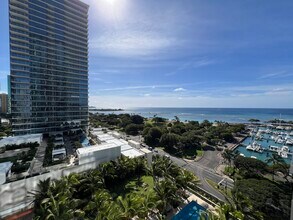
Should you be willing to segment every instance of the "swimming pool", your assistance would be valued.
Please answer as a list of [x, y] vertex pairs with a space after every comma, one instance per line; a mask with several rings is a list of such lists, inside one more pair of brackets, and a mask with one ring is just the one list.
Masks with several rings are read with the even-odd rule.
[[84, 146], [82, 147], [86, 147], [90, 146], [89, 140], [85, 137], [82, 137], [80, 142], [82, 142], [80, 143]]
[[171, 219], [174, 220], [199, 220], [202, 213], [203, 213], [207, 210], [206, 209], [194, 201], [193, 201], [188, 204], [177, 214]]

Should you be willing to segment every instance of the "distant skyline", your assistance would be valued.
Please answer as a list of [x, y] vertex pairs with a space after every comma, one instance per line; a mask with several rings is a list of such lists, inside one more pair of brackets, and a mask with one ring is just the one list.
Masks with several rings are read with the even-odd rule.
[[[277, 1], [270, 0], [266, 1], [238, 1], [227, 0], [223, 1], [185, 0], [180, 1], [172, 0], [147, 0], [81, 0], [90, 5], [89, 20], [89, 91], [90, 101], [89, 105], [104, 108], [159, 107], [204, 107], [293, 108], [293, 13], [293, 2], [289, 0]], [[0, 72], [1, 92], [7, 92], [7, 77], [9, 70], [8, 0], [3, 0], [1, 4], [0, 11], [1, 26], [0, 39]]]

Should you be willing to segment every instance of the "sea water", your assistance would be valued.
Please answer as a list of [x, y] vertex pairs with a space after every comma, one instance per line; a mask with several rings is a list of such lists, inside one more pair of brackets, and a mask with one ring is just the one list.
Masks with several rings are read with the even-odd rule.
[[[289, 145], [281, 144], [276, 143], [275, 141], [271, 139], [272, 134], [267, 134], [265, 133], [261, 135], [263, 135], [263, 139], [261, 140], [257, 140], [256, 141], [254, 137], [247, 137], [245, 140], [244, 138], [243, 142], [234, 150], [245, 155], [245, 157], [249, 157], [253, 156], [260, 160], [265, 162], [272, 156], [273, 152], [269, 151], [269, 146], [276, 146], [280, 148], [283, 146], [288, 146], [291, 153], [292, 151], [293, 153], [293, 146]], [[255, 152], [250, 150], [246, 150], [246, 146], [247, 146], [253, 143], [254, 141], [261, 145], [261, 147], [265, 149], [262, 153]], [[292, 159], [292, 155], [288, 154], [288, 158], [283, 158], [284, 161], [288, 164], [290, 164]], [[271, 129], [271, 131], [277, 131], [279, 132], [288, 133], [288, 131]], [[267, 128], [263, 127], [258, 128], [264, 130]], [[284, 135], [282, 136], [287, 136], [285, 135]]]
[[134, 114], [138, 114], [144, 117], [150, 118], [156, 116], [166, 118], [172, 120], [176, 116], [182, 121], [190, 120], [199, 121], [207, 120], [212, 121], [222, 121], [234, 123], [247, 123], [250, 118], [258, 119], [262, 122], [275, 119], [280, 119], [288, 121], [293, 121], [293, 109], [272, 109], [250, 108], [134, 108], [132, 109], [125, 109], [124, 111], [106, 112], [101, 112], [99, 113], [110, 114], [112, 113], [117, 114], [125, 113]]

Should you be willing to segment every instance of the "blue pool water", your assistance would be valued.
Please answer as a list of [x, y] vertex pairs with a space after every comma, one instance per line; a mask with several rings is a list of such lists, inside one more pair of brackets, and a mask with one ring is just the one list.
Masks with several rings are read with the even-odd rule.
[[85, 137], [82, 137], [81, 140], [81, 144], [84, 146], [82, 147], [86, 147], [90, 146], [89, 140]]
[[171, 219], [174, 220], [199, 220], [202, 213], [206, 211], [206, 209], [194, 201], [193, 201], [188, 204], [176, 215]]
[[[260, 153], [252, 151], [246, 150], [246, 146], [250, 144], [254, 141], [252, 137], [247, 137], [242, 143], [244, 146], [239, 145], [235, 150], [238, 150], [240, 154], [241, 153], [245, 155], [245, 157], [249, 157], [254, 156], [258, 159], [264, 162], [266, 162], [267, 159], [270, 158], [273, 152], [267, 151], [262, 152], [264, 153]], [[271, 139], [270, 138], [271, 134], [264, 134], [264, 138], [263, 140], [255, 141], [260, 144], [261, 144], [262, 147], [268, 149], [270, 145], [281, 147], [285, 145], [286, 144], [281, 144], [275, 143], [275, 141]], [[288, 158], [283, 158], [286, 163], [289, 164], [290, 164], [292, 159], [292, 155], [288, 155]], [[293, 152], [293, 146], [286, 145], [289, 147], [290, 152]], [[265, 129], [263, 128], [262, 128], [260, 129]]]

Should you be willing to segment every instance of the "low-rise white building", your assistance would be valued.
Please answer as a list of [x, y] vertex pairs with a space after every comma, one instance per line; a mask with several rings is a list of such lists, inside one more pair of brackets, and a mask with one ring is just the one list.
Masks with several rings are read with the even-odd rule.
[[145, 148], [141, 148], [140, 151], [143, 152], [147, 160], [149, 166], [151, 166], [152, 160], [152, 155], [153, 155], [152, 151], [149, 150]]
[[140, 148], [140, 143], [137, 142], [132, 140], [129, 140], [128, 143], [129, 145], [135, 148]]
[[144, 153], [131, 147], [132, 148], [122, 151], [121, 152], [122, 155], [130, 158], [134, 158], [144, 156]]
[[95, 162], [99, 161], [100, 163], [105, 162], [106, 162], [117, 159], [121, 154], [121, 146], [109, 143], [105, 143], [107, 144], [95, 145], [93, 146], [80, 148], [76, 150], [77, 155], [79, 160], [79, 165], [85, 164], [88, 163]]

